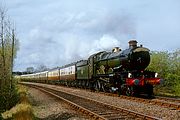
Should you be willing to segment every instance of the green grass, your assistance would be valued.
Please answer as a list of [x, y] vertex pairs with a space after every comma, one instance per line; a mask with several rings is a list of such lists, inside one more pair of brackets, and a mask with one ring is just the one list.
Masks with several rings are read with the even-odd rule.
[[180, 97], [180, 84], [176, 84], [175, 86], [169, 87], [163, 86], [165, 87], [160, 86], [162, 87], [155, 87], [154, 90], [154, 94], [159, 96], [174, 97]]

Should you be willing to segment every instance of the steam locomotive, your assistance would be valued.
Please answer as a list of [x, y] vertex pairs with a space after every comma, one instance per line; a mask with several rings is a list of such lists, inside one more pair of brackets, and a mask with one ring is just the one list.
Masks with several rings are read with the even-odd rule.
[[83, 60], [79, 61], [60, 67], [46, 71], [31, 74], [21, 75], [21, 79], [24, 81], [39, 82], [55, 84], [59, 84], [69, 86], [93, 89], [94, 90], [108, 92], [114, 92], [120, 94], [131, 96], [135, 96], [141, 94], [141, 93], [146, 94], [149, 96], [153, 96], [153, 85], [161, 84], [163, 80], [157, 77], [158, 74], [155, 72], [145, 70], [148, 65], [149, 65], [150, 61], [150, 56], [149, 49], [142, 46], [143, 45], [137, 46], [137, 41], [132, 39], [129, 43], [129, 48], [122, 51], [122, 50], [116, 47], [110, 52], [105, 51], [99, 52], [90, 56], [87, 60]]

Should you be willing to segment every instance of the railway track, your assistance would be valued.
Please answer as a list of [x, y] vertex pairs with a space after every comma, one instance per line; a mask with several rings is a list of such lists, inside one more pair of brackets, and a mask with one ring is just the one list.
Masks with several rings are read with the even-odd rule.
[[165, 97], [159, 96], [155, 96], [156, 99], [167, 101], [176, 103], [180, 104], [180, 98], [175, 98]]
[[168, 108], [172, 110], [180, 110], [180, 105], [178, 102], [177, 104], [177, 100], [175, 100], [176, 102], [171, 102], [165, 101], [169, 98], [165, 99], [161, 98], [160, 100], [159, 98], [153, 99], [148, 99], [140, 98], [125, 96], [120, 96], [120, 98], [131, 100], [140, 102], [150, 104], [152, 104], [164, 107]]
[[[90, 92], [94, 92], [102, 94], [109, 96], [118, 97], [121, 99], [126, 99], [139, 102], [144, 103], [157, 105], [162, 107], [169, 108], [172, 110], [180, 110], [180, 99], [167, 97], [155, 96], [155, 98], [152, 98], [152, 99], [144, 97], [145, 96], [139, 97], [134, 97], [122, 95], [119, 96], [118, 94], [109, 93], [97, 91], [93, 91], [88, 89], [85, 89]], [[82, 89], [80, 88], [74, 88], [77, 89]]]
[[[156, 105], [167, 108], [171, 110], [180, 110], [180, 99], [178, 99], [166, 97], [155, 96], [155, 98], [153, 99], [148, 99], [135, 97], [120, 95], [119, 97], [118, 94], [107, 93], [103, 92], [99, 92], [95, 91], [95, 92], [109, 96], [118, 97], [121, 99], [125, 99], [138, 102], [147, 104], [151, 104]], [[91, 91], [92, 93], [92, 91], [87, 89], [87, 91]], [[82, 89], [80, 88], [74, 88], [77, 89]]]
[[[142, 120], [140, 119], [155, 120], [159, 120], [159, 118], [154, 117], [139, 113], [129, 110], [111, 105], [87, 98], [77, 95], [67, 93], [63, 91], [55, 90], [50, 88], [42, 87], [43, 86], [27, 85], [29, 86], [34, 87], [53, 96], [54, 96], [63, 100], [71, 106], [76, 110], [81, 112], [89, 116], [94, 119], [103, 120], [111, 120], [128, 119], [135, 119]], [[26, 85], [28, 84], [24, 84]]]
[[151, 99], [146, 98], [142, 97], [142, 98], [128, 96], [122, 95], [119, 96], [118, 94], [108, 93], [103, 92], [99, 92], [95, 91], [95, 92], [109, 96], [118, 97], [121, 99], [125, 99], [133, 101], [136, 101], [142, 103], [157, 105], [163, 107], [168, 108], [172, 110], [180, 110], [180, 99], [172, 98], [167, 97], [155, 96], [155, 98]]
[[[155, 96], [155, 98], [153, 99], [149, 99], [134, 97], [121, 95], [120, 97], [119, 95], [120, 100], [121, 99], [125, 99], [139, 102], [148, 104], [152, 104], [167, 108], [171, 109], [172, 110], [180, 110], [180, 99], [171, 98], [165, 97]], [[103, 94], [110, 96], [118, 97], [118, 96], [117, 94], [108, 93], [100, 92], [98, 93]]]

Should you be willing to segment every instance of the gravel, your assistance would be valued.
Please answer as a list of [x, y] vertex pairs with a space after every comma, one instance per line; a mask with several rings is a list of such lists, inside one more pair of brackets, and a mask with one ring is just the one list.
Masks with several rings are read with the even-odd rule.
[[118, 97], [109, 96], [101, 94], [95, 92], [91, 92], [86, 90], [80, 89], [71, 88], [59, 86], [51, 85], [41, 84], [44, 86], [48, 86], [49, 88], [53, 88], [57, 90], [60, 90], [75, 94], [76, 94], [89, 98], [93, 99], [106, 103], [120, 107], [130, 110], [131, 110], [148, 115], [163, 119], [164, 120], [180, 120], [180, 110], [176, 110], [167, 108], [161, 107], [157, 105], [142, 103], [141, 103], [134, 101], [123, 99], [122, 99]]
[[[164, 120], [180, 120], [180, 110], [177, 110], [161, 107], [157, 105], [141, 103], [134, 101], [123, 99], [122, 99], [118, 97], [108, 96], [101, 94], [93, 92], [86, 91], [86, 90], [70, 88], [58, 86], [51, 86], [51, 88], [53, 88], [57, 89], [62, 90], [76, 94], [89, 98], [93, 99], [106, 103], [114, 105], [120, 107], [130, 110], [131, 110], [148, 115], [163, 119]], [[49, 84], [48, 86], [50, 86]]]
[[33, 112], [37, 120], [88, 120], [88, 118], [72, 110], [71, 109], [69, 106], [62, 101], [55, 98], [40, 91], [34, 88], [32, 88], [28, 87], [28, 96], [31, 106], [32, 104]]

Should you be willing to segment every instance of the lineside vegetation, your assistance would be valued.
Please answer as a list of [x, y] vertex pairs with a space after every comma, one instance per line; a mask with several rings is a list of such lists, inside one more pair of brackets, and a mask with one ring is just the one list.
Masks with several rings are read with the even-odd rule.
[[1, 113], [7, 110], [8, 110], [17, 103], [18, 99], [17, 89], [15, 87], [15, 81], [12, 74], [13, 69], [14, 59], [16, 56], [16, 55], [18, 48], [18, 39], [16, 38], [16, 34], [14, 25], [10, 20], [7, 14], [7, 12], [6, 8], [5, 8], [0, 5], [0, 119], [1, 117]]
[[160, 77], [162, 77], [164, 79], [164, 83], [162, 85], [155, 87], [155, 93], [162, 95], [173, 96], [180, 96], [180, 49], [178, 49], [175, 51], [170, 53], [166, 51], [153, 51], [151, 57], [151, 62], [147, 69], [155, 71], [159, 73]]
[[18, 104], [17, 104], [9, 110], [3, 113], [2, 114], [3, 119], [7, 120], [11, 119], [20, 120], [33, 120], [34, 118], [33, 111], [28, 99], [27, 94], [27, 88], [21, 85], [19, 85], [17, 86], [18, 90], [18, 94], [20, 99], [19, 100]]

